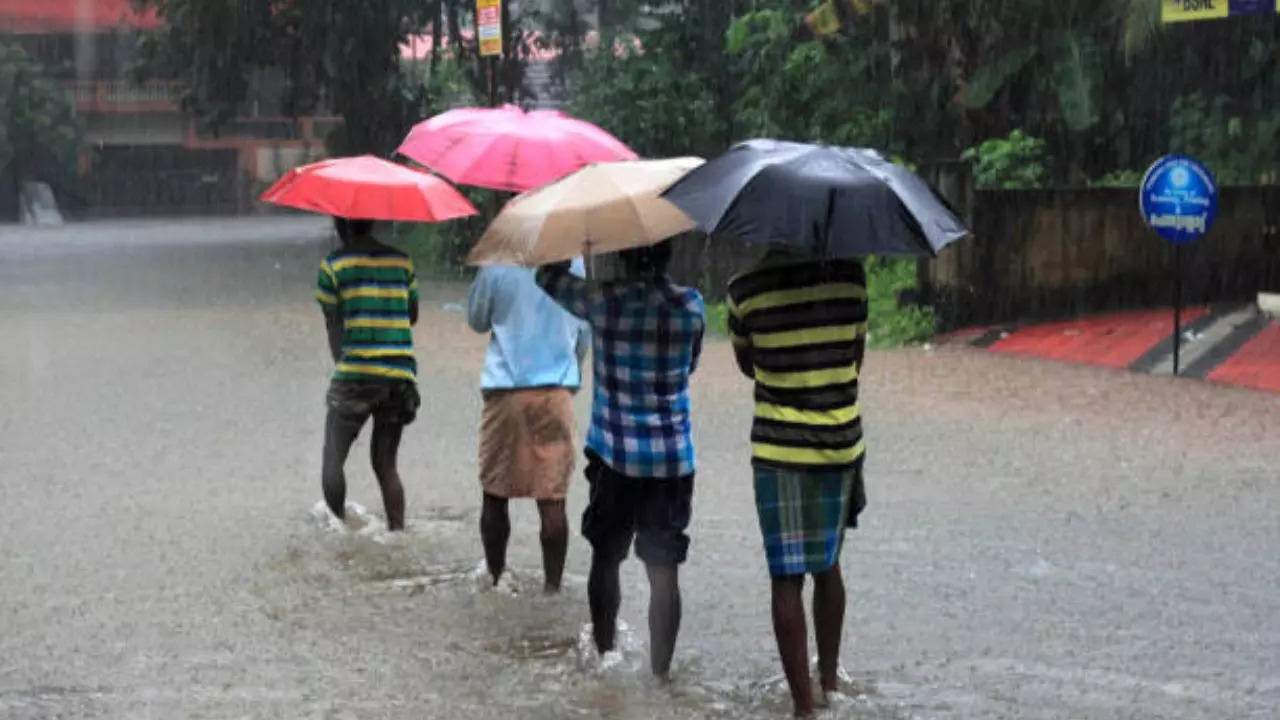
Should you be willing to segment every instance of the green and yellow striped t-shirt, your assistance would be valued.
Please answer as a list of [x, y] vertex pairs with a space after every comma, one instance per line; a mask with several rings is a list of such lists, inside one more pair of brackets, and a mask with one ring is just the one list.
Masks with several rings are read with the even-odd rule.
[[342, 354], [333, 376], [334, 380], [415, 380], [416, 371], [411, 324], [411, 310], [420, 300], [413, 261], [403, 253], [371, 240], [336, 250], [323, 260], [319, 268], [316, 298], [325, 309], [339, 312], [343, 320]]
[[848, 260], [816, 261], [772, 254], [756, 268], [734, 279], [729, 286], [729, 327], [732, 340], [739, 349], [749, 350], [755, 382], [756, 405], [752, 434], [753, 465], [804, 470], [829, 470], [852, 466], [865, 452], [858, 400], [858, 378], [865, 351], [868, 313], [865, 270], [859, 262]]

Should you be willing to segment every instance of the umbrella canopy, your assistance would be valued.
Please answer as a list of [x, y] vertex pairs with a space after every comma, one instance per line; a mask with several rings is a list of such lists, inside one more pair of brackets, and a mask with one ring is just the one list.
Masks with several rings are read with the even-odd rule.
[[523, 192], [557, 180], [589, 163], [636, 159], [637, 155], [619, 140], [598, 127], [556, 111], [538, 110], [528, 112], [509, 105], [498, 108], [465, 108], [449, 111], [421, 123], [412, 129], [398, 152], [458, 184], [511, 192]]
[[478, 214], [473, 205], [455, 189], [438, 177], [372, 156], [365, 156], [331, 159], [292, 169], [260, 197], [264, 202], [346, 218], [419, 222], [440, 222]]
[[473, 265], [504, 264], [538, 265], [570, 259], [585, 254], [601, 254], [655, 243], [695, 228], [693, 220], [659, 195], [680, 178], [705, 162], [701, 158], [686, 157], [662, 160], [641, 160], [590, 165], [556, 182], [520, 196], [508, 203], [487, 230], [469, 256], [468, 262]]
[[803, 144], [770, 140], [753, 140], [741, 144], [692, 172], [663, 194], [696, 221], [703, 230], [749, 242], [791, 246], [825, 257], [855, 257], [869, 254], [892, 255], [934, 255], [945, 246], [968, 235], [967, 229], [939, 196], [919, 177], [869, 150]]

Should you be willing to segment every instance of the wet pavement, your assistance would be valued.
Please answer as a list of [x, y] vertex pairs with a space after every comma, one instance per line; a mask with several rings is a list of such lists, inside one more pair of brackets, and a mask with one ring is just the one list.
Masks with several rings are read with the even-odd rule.
[[[644, 583], [636, 563], [626, 566], [623, 618], [635, 631], [622, 666], [603, 669], [583, 647], [586, 545], [571, 543], [568, 586], [561, 598], [540, 597], [535, 510], [516, 504], [512, 554], [516, 585], [481, 592], [471, 577], [480, 556], [474, 455], [480, 404], [475, 386], [484, 340], [469, 333], [457, 308], [465, 287], [429, 284], [417, 334], [425, 408], [402, 449], [410, 531], [392, 539], [378, 529], [379, 498], [360, 443], [350, 465], [351, 500], [371, 509], [340, 532], [315, 517], [326, 361], [322, 324], [310, 297], [316, 263], [329, 245], [320, 222], [292, 219], [88, 225], [49, 230], [0, 230], [0, 718], [773, 718], [788, 714], [768, 619], [768, 589], [751, 500], [746, 447], [750, 395], [722, 342], [711, 345], [695, 388], [699, 469], [691, 560], [684, 570], [685, 622], [671, 688], [654, 687], [644, 677]], [[845, 642], [846, 696], [830, 716], [853, 718], [1274, 718], [1280, 703], [1280, 398], [1182, 380], [1110, 372], [951, 348], [872, 353], [865, 373], [870, 508], [844, 553], [850, 601]], [[571, 514], [584, 506], [584, 482], [574, 481]]]

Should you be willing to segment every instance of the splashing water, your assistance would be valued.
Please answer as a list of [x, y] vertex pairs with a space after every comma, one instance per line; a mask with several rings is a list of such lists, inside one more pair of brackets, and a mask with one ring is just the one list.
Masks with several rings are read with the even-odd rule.
[[617, 625], [615, 645], [614, 650], [602, 654], [597, 651], [593, 635], [593, 623], [585, 623], [579, 632], [576, 649], [579, 668], [589, 674], [600, 675], [618, 673], [633, 674], [644, 668], [647, 655], [644, 644], [626, 622], [619, 621]]
[[495, 592], [510, 596], [518, 596], [524, 591], [524, 584], [512, 567], [506, 568], [495, 586], [486, 560], [482, 559], [471, 573], [470, 577], [474, 584], [476, 592]]
[[364, 506], [354, 502], [347, 502], [344, 509], [344, 518], [339, 519], [330, 511], [326, 503], [322, 500], [313, 505], [311, 515], [322, 529], [334, 533], [359, 535], [374, 538], [379, 538], [389, 535], [385, 521], [369, 512]]

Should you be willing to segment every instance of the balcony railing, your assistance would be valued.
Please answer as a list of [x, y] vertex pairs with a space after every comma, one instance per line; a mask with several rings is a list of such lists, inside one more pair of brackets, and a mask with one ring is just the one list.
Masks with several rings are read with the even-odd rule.
[[178, 83], [162, 81], [153, 81], [142, 83], [117, 80], [113, 81], [67, 81], [62, 84], [71, 95], [78, 109], [82, 111], [113, 112], [166, 111], [178, 111], [183, 87]]
[[195, 128], [195, 141], [206, 143], [210, 142], [233, 143], [248, 141], [285, 141], [305, 143], [322, 143], [329, 132], [341, 123], [340, 119], [322, 116], [293, 118], [279, 117], [243, 117], [232, 119], [216, 128], [200, 127]]

